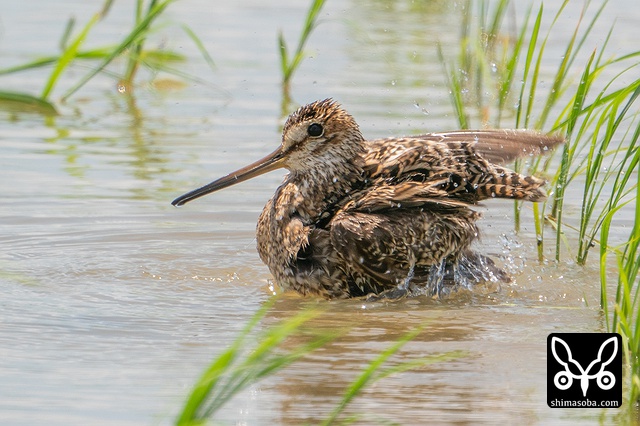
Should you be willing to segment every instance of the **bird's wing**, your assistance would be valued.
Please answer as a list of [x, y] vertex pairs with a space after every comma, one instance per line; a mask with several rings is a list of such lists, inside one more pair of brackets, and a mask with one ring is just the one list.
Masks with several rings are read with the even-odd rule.
[[375, 290], [385, 290], [395, 287], [408, 273], [410, 269], [409, 258], [409, 246], [418, 238], [409, 235], [410, 232], [416, 232], [416, 229], [410, 229], [411, 224], [407, 224], [402, 236], [397, 234], [396, 222], [387, 215], [354, 212], [349, 214], [341, 214], [335, 217], [331, 224], [330, 231], [332, 244], [352, 270], [353, 275], [361, 275], [372, 278], [380, 287]]
[[505, 164], [522, 157], [542, 155], [550, 151], [560, 144], [564, 142], [564, 138], [558, 135], [551, 135], [529, 130], [487, 129], [485, 130], [464, 130], [434, 133], [415, 137], [420, 139], [425, 138], [432, 140], [436, 139], [444, 143], [457, 143], [461, 142], [472, 143], [475, 151], [490, 162], [498, 164]]
[[452, 198], [471, 203], [490, 197], [501, 197], [539, 201], [544, 199], [543, 180], [533, 177], [521, 175], [499, 165], [522, 156], [539, 154], [552, 148], [562, 141], [560, 137], [543, 135], [535, 132], [520, 130], [475, 130], [425, 134], [413, 137], [383, 139], [368, 141], [368, 150], [365, 156], [365, 172], [372, 186], [377, 180], [389, 185], [396, 185], [405, 182], [418, 182], [433, 190], [437, 188], [441, 192], [440, 197]]
[[548, 152], [563, 142], [563, 138], [557, 135], [548, 135], [528, 130], [518, 130], [497, 129], [493, 130], [466, 130], [432, 133], [408, 137], [380, 139], [368, 141], [369, 152], [365, 159], [368, 170], [374, 173], [391, 175], [401, 173], [407, 170], [418, 169], [426, 167], [437, 169], [441, 166], [449, 166], [453, 163], [462, 163], [474, 158], [479, 157], [491, 163], [498, 164], [508, 163], [520, 157], [535, 156]]
[[342, 211], [349, 212], [368, 212], [366, 213], [389, 211], [400, 209], [420, 208], [435, 212], [461, 208], [468, 206], [470, 200], [452, 198], [449, 189], [450, 183], [447, 177], [428, 180], [424, 182], [414, 181], [407, 181], [386, 183], [382, 181], [378, 182], [350, 195], [349, 201], [342, 207]]

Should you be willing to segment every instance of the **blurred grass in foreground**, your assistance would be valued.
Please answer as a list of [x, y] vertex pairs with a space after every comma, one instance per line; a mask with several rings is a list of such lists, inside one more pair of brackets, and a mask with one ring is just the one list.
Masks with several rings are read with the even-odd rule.
[[[266, 329], [255, 334], [260, 322], [271, 308], [276, 300], [275, 296], [255, 314], [235, 340], [227, 349], [217, 356], [195, 384], [176, 422], [180, 426], [206, 424], [230, 400], [248, 387], [278, 372], [315, 350], [328, 344], [335, 339], [348, 332], [348, 329], [327, 331], [315, 329], [310, 325], [310, 321], [322, 314], [323, 310], [305, 310]], [[390, 375], [426, 366], [438, 362], [452, 360], [466, 356], [464, 352], [456, 351], [393, 363], [389, 359], [421, 332], [423, 328], [418, 328], [404, 335], [388, 348], [373, 358], [358, 377], [349, 385], [344, 394], [335, 407], [327, 416], [322, 425], [345, 424], [355, 421], [359, 416], [351, 416], [341, 421], [340, 417], [348, 406], [367, 386]], [[247, 349], [246, 340], [255, 340], [255, 344]]]

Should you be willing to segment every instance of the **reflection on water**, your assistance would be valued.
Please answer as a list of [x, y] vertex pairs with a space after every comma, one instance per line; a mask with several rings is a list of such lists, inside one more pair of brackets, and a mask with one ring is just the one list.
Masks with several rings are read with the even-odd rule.
[[[214, 76], [184, 34], [156, 35], [148, 43], [166, 44], [190, 58], [184, 65], [192, 75], [210, 76], [227, 95], [206, 85], [190, 84], [178, 91], [161, 92], [141, 88], [132, 99], [119, 94], [109, 78], [96, 80], [52, 118], [0, 110], [0, 184], [3, 200], [0, 210], [0, 418], [6, 424], [170, 424], [195, 378], [215, 354], [219, 354], [270, 295], [268, 271], [255, 252], [254, 230], [258, 214], [283, 177], [278, 172], [263, 176], [178, 210], [168, 204], [177, 195], [271, 152], [280, 139], [280, 96], [276, 34], [281, 27], [289, 40], [296, 39], [306, 4], [230, 2], [212, 8], [205, 2], [195, 0], [172, 5], [167, 19], [188, 23], [209, 49], [218, 67]], [[318, 328], [352, 326], [345, 336], [236, 398], [222, 412], [221, 421], [240, 424], [313, 424], [325, 417], [364, 364], [410, 329], [427, 323], [425, 331], [398, 354], [396, 360], [461, 350], [466, 356], [386, 378], [372, 386], [348, 410], [366, 424], [389, 421], [401, 424], [437, 423], [592, 422], [615, 416], [615, 412], [555, 410], [546, 407], [546, 336], [553, 331], [601, 331], [605, 325], [597, 308], [599, 292], [596, 266], [578, 267], [568, 262], [536, 264], [534, 228], [525, 223], [519, 235], [512, 234], [512, 204], [489, 201], [484, 211], [482, 250], [493, 255], [516, 275], [513, 283], [460, 293], [445, 301], [419, 298], [390, 303], [328, 302], [283, 295], [264, 323], [264, 327], [309, 305], [323, 304], [329, 310], [313, 322]], [[367, 138], [454, 128], [455, 124], [433, 42], [438, 39], [445, 48], [455, 42], [458, 13], [448, 2], [375, 2], [328, 3], [305, 60], [293, 82], [292, 95], [300, 103], [333, 95], [354, 114]], [[3, 11], [3, 33], [0, 46], [9, 65], [56, 50], [52, 41], [69, 15], [85, 7], [79, 4], [39, 1], [27, 8], [17, 2]], [[0, 87], [19, 87], [38, 92], [47, 74], [37, 72], [0, 77]], [[131, 13], [120, 3], [102, 26], [100, 45], [119, 32]], [[628, 1], [619, 35], [636, 23], [640, 10]], [[33, 26], [31, 8], [50, 18]], [[575, 17], [581, 5], [569, 5], [569, 14]]]
[[[353, 404], [347, 412], [360, 418], [362, 424], [392, 421], [402, 424], [415, 424], [426, 418], [435, 418], [440, 422], [469, 423], [501, 421], [511, 423], [516, 419], [545, 423], [559, 420], [556, 414], [546, 408], [546, 336], [573, 321], [581, 325], [574, 331], [590, 331], [603, 327], [598, 310], [584, 308], [575, 302], [565, 306], [551, 306], [530, 301], [538, 306], [525, 306], [507, 297], [496, 300], [468, 295], [440, 302], [423, 299], [380, 304], [355, 305], [351, 302], [330, 302], [328, 312], [312, 322], [314, 326], [325, 329], [350, 329], [346, 335], [256, 387], [240, 401], [240, 417], [237, 410], [226, 410], [219, 419], [231, 421], [240, 419], [248, 424], [259, 423], [266, 413], [271, 413], [271, 419], [280, 424], [303, 424], [325, 418], [350, 384], [373, 358], [418, 324], [426, 324], [426, 329], [391, 360], [389, 364], [462, 350], [462, 356], [453, 360], [440, 362], [412, 371], [388, 377], [370, 387]], [[297, 296], [279, 300], [267, 324], [297, 311], [303, 303]]]

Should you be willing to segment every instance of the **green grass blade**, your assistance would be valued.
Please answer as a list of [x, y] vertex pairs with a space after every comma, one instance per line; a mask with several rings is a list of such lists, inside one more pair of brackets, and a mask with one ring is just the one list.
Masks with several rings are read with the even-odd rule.
[[80, 33], [66, 50], [61, 55], [55, 67], [46, 83], [40, 98], [47, 99], [63, 71], [73, 60], [75, 58], [80, 46], [83, 42], [91, 29], [101, 18], [101, 14], [99, 12], [93, 16]]
[[600, 264], [599, 272], [600, 282], [600, 306], [603, 311], [604, 317], [606, 319], [607, 331], [615, 330], [616, 324], [616, 319], [614, 315], [613, 322], [608, 321], [609, 317], [608, 287], [607, 272], [607, 260], [609, 236], [614, 211], [610, 211], [605, 217], [600, 232], [600, 256], [599, 260]]
[[65, 51], [68, 47], [67, 46], [74, 27], [75, 25], [75, 18], [71, 17], [67, 22], [67, 24], [64, 31], [59, 43], [59, 47], [61, 51]]
[[548, 116], [559, 97], [562, 92], [562, 86], [565, 80], [568, 70], [569, 58], [570, 60], [572, 49], [573, 49], [579, 28], [579, 23], [575, 29], [571, 39], [564, 53], [563, 58], [555, 76], [554, 81], [550, 90], [542, 112], [537, 122], [535, 127], [539, 129], [545, 126]]
[[370, 381], [376, 381], [375, 376], [384, 362], [390, 357], [396, 353], [407, 343], [418, 335], [422, 330], [422, 328], [418, 328], [406, 334], [372, 360], [357, 379], [350, 385], [342, 399], [329, 416], [321, 425], [331, 425], [344, 410], [349, 403], [353, 400]]
[[111, 53], [99, 66], [86, 75], [76, 84], [63, 95], [63, 101], [67, 99], [83, 86], [96, 75], [99, 73], [126, 49], [132, 46], [132, 44], [145, 34], [152, 22], [165, 10], [167, 6], [175, 0], [165, 0], [155, 4], [151, 10], [145, 16], [129, 33], [125, 38]]
[[[126, 69], [121, 79], [121, 83], [125, 85], [127, 91], [129, 90], [140, 63], [140, 57], [142, 56], [144, 41], [146, 37], [146, 30], [141, 36], [133, 40], [131, 44], [128, 48], [131, 53], [128, 56]], [[136, 8], [135, 21], [136, 27], [142, 21], [144, 5], [144, 0], [136, 0]], [[152, 0], [148, 6], [148, 13], [152, 10], [155, 5], [156, 1]]]
[[539, 203], [533, 203], [532, 209], [533, 207], [534, 226], [536, 238], [536, 245], [539, 263], [544, 260], [544, 247], [543, 230], [542, 215], [540, 212]]
[[468, 129], [468, 118], [465, 109], [464, 102], [462, 98], [462, 93], [463, 89], [461, 83], [456, 75], [450, 72], [447, 66], [442, 49], [441, 43], [437, 43], [437, 49], [438, 57], [442, 65], [446, 81], [447, 87], [449, 88], [450, 98], [454, 107], [460, 128], [463, 129]]
[[[137, 24], [141, 21], [143, 12], [144, 1], [142, 0], [136, 0], [135, 20], [136, 25]], [[149, 8], [153, 7], [150, 3]]]
[[116, 0], [105, 0], [103, 4], [102, 11], [101, 9], [100, 14], [104, 17], [108, 14], [111, 8], [113, 3]]
[[280, 353], [283, 342], [291, 336], [299, 334], [303, 325], [317, 316], [321, 312], [316, 310], [304, 311], [270, 328], [262, 335], [257, 344], [243, 360], [239, 360], [240, 352], [247, 352], [242, 349], [243, 342], [247, 336], [264, 316], [271, 303], [262, 308], [252, 319], [232, 345], [212, 363], [197, 383], [188, 399], [178, 420], [179, 425], [198, 424], [214, 414], [236, 394], [252, 384], [284, 368], [310, 352], [322, 346], [340, 334], [334, 330], [329, 333], [321, 333], [314, 336], [308, 342], [295, 345], [293, 349], [288, 349]]
[[52, 64], [59, 60], [59, 56], [49, 56], [51, 57], [40, 58], [30, 62], [24, 64], [2, 69], [0, 69], [0, 75], [4, 75], [23, 71], [28, 70], [35, 69], [47, 66]]
[[314, 0], [311, 5], [306, 17], [301, 36], [299, 39], [297, 47], [294, 56], [293, 69], [297, 68], [297, 66], [302, 58], [303, 49], [306, 44], [308, 38], [312, 31], [315, 27], [317, 23], [317, 17], [321, 10], [326, 0]]
[[[49, 56], [40, 58], [27, 63], [7, 68], [0, 69], [0, 75], [5, 75], [18, 72], [45, 67], [54, 64], [60, 60], [60, 56]], [[76, 59], [100, 59], [105, 57], [114, 47], [108, 46], [77, 52]]]
[[201, 416], [198, 413], [217, 384], [222, 376], [230, 369], [233, 362], [238, 356], [238, 346], [234, 345], [222, 353], [208, 369], [201, 376], [196, 384], [194, 385], [190, 395], [177, 421], [177, 425], [191, 424], [195, 421], [199, 421]]
[[[567, 65], [567, 69], [569, 69], [578, 56], [579, 52], [581, 51], [582, 47], [587, 39], [608, 3], [608, 0], [604, 0], [592, 18], [587, 28], [583, 31], [582, 35], [578, 41], [577, 41], [575, 49], [573, 49], [573, 53], [569, 60]], [[606, 37], [604, 43], [599, 44], [599, 48], [603, 50], [607, 43], [609, 37]], [[590, 0], [584, 3], [583, 14], [585, 13], [590, 4]]]
[[[531, 11], [531, 8], [529, 8], [523, 21], [524, 22], [522, 28], [511, 53], [506, 63], [506, 71], [499, 84], [498, 109], [497, 127], [500, 127], [501, 118], [511, 91], [516, 73], [518, 61], [523, 47], [525, 36], [527, 33], [529, 19]], [[518, 102], [518, 108], [520, 108], [520, 102]], [[522, 86], [524, 89], [524, 84]]]
[[[564, 196], [567, 187], [569, 171], [572, 163], [573, 155], [577, 142], [572, 143], [566, 143], [563, 148], [563, 152], [559, 177], [555, 186], [555, 193], [553, 216], [557, 219], [556, 240], [556, 252], [555, 257], [558, 262], [560, 259], [560, 242], [563, 237], [562, 226], [562, 220]], [[573, 107], [567, 127], [567, 138], [569, 139], [573, 131], [576, 122], [590, 88], [591, 65], [595, 57], [595, 51], [591, 55], [583, 72], [577, 92], [574, 98]]]
[[57, 111], [53, 104], [44, 99], [30, 95], [31, 94], [5, 91], [0, 91], [0, 105], [4, 105], [23, 111], [34, 111], [49, 115], [57, 115]]
[[489, 37], [487, 50], [492, 52], [495, 41], [500, 33], [501, 26], [507, 7], [509, 3], [509, 0], [500, 0], [497, 5], [495, 10], [492, 15], [492, 21], [488, 27], [488, 37]]
[[311, 33], [317, 24], [317, 18], [326, 0], [313, 0], [306, 16], [301, 35], [299, 36], [297, 47], [290, 61], [285, 42], [281, 31], [279, 32], [278, 37], [279, 50], [281, 59], [281, 68], [283, 72], [283, 86], [287, 87], [292, 76], [299, 66], [304, 56], [303, 53], [304, 48]]
[[153, 68], [160, 66], [165, 63], [185, 62], [186, 58], [185, 56], [176, 52], [165, 50], [145, 50], [140, 57], [135, 59], [137, 60], [144, 63], [144, 64]]
[[215, 63], [213, 59], [210, 55], [200, 38], [199, 38], [191, 28], [184, 24], [180, 26], [194, 43], [207, 63], [211, 69], [215, 71], [216, 67]]
[[[521, 124], [521, 118], [523, 107], [524, 94], [527, 81], [536, 48], [543, 11], [543, 2], [538, 11], [532, 30], [524, 66], [522, 81], [523, 81], [518, 98], [516, 113], [515, 123], [516, 128], [520, 128]], [[536, 80], [532, 80], [532, 90], [529, 97], [529, 106], [525, 115], [525, 120], [524, 127], [527, 127], [530, 112], [533, 100], [535, 96], [535, 84]], [[544, 49], [544, 44], [541, 50], [542, 52]]]
[[[524, 127], [529, 129], [529, 123], [533, 113], [533, 107], [538, 85], [539, 77], [543, 56], [545, 52], [547, 43], [552, 30], [569, 0], [565, 0], [556, 14], [548, 32], [547, 33], [540, 46], [533, 70], [529, 92], [528, 100], [525, 111]], [[539, 12], [538, 17], [534, 26], [536, 39], [537, 39], [540, 22], [542, 18], [543, 5], [542, 3]], [[532, 61], [532, 57], [527, 56], [527, 64]], [[540, 126], [535, 126], [536, 129], [540, 129]], [[530, 45], [530, 50], [533, 48]]]
[[255, 357], [249, 356], [229, 375], [229, 379], [211, 399], [202, 415], [210, 417], [235, 395], [252, 384], [283, 369], [307, 354], [323, 346], [338, 336], [336, 332], [323, 334], [313, 337], [309, 343], [300, 344], [292, 349], [288, 349], [284, 354], [275, 353], [285, 339], [300, 332], [299, 328], [307, 321], [315, 317], [315, 314], [309, 315], [303, 312], [301, 317], [296, 316], [283, 322], [284, 328], [275, 327], [272, 331], [281, 336], [282, 340], [270, 340], [266, 338], [262, 339], [257, 350], [261, 351], [260, 355]]
[[259, 310], [253, 316], [229, 348], [220, 355], [206, 370], [195, 384], [192, 391], [189, 396], [177, 421], [178, 425], [194, 424], [199, 419], [197, 414], [207, 399], [218, 382], [221, 376], [227, 372], [231, 367], [233, 362], [237, 357], [244, 341], [246, 337], [255, 327], [273, 305], [275, 298], [268, 302]]
[[[581, 213], [581, 218], [578, 236], [578, 255], [576, 260], [580, 264], [584, 264], [590, 249], [595, 241], [595, 237], [605, 218], [607, 211], [617, 207], [627, 195], [627, 184], [632, 174], [625, 171], [634, 169], [639, 160], [637, 147], [638, 137], [638, 128], [629, 142], [625, 136], [619, 136], [620, 130], [625, 119], [632, 110], [632, 106], [640, 95], [640, 87], [633, 84], [623, 90], [599, 111], [599, 115], [591, 141], [584, 173], [584, 186]], [[605, 187], [612, 188], [601, 212], [596, 215], [596, 210]], [[609, 151], [609, 144], [615, 139], [619, 139], [619, 147]], [[616, 159], [618, 154], [622, 152], [622, 158], [618, 163]], [[604, 162], [606, 158], [612, 156], [607, 167]], [[604, 135], [600, 135], [600, 129], [604, 130]], [[594, 110], [588, 110], [589, 115]], [[594, 214], [596, 218], [592, 221]]]
[[288, 54], [286, 42], [283, 35], [282, 31], [279, 31], [278, 36], [278, 44], [280, 56], [281, 64], [281, 70], [283, 74], [283, 81], [288, 81], [290, 72]]

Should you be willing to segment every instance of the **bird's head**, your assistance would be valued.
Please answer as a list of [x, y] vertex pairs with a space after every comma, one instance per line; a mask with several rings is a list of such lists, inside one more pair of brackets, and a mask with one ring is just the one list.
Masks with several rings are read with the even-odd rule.
[[363, 139], [358, 126], [353, 117], [331, 98], [311, 103], [301, 107], [289, 116], [283, 128], [282, 142], [275, 151], [263, 158], [202, 187], [176, 198], [171, 204], [178, 206], [205, 195], [276, 169], [285, 168], [294, 173], [302, 173], [332, 168], [338, 171], [341, 164], [346, 164], [363, 152]]

